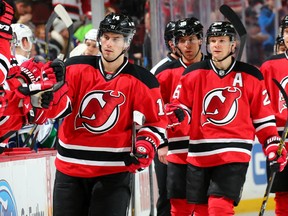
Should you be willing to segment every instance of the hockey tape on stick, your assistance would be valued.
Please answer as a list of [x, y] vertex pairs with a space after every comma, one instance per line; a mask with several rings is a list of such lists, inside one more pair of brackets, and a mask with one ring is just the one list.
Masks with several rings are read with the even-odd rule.
[[[259, 216], [263, 216], [265, 211], [269, 196], [273, 183], [275, 178], [276, 172], [275, 170], [271, 170], [270, 176], [269, 177], [268, 182], [263, 199], [259, 213]], [[285, 141], [287, 136], [288, 130], [288, 116], [287, 116], [285, 125], [281, 138], [279, 146], [277, 152], [278, 157], [280, 157], [283, 149], [285, 145]], [[275, 79], [274, 78], [272, 79], [279, 89], [285, 101], [287, 107], [288, 103], [288, 97], [284, 89], [280, 83]], [[287, 113], [288, 115], [288, 112]]]
[[241, 60], [242, 54], [246, 43], [247, 33], [247, 32], [242, 22], [237, 14], [227, 5], [224, 4], [220, 6], [220, 12], [229, 20], [236, 30], [240, 38], [240, 45], [237, 57], [236, 59], [239, 61]]

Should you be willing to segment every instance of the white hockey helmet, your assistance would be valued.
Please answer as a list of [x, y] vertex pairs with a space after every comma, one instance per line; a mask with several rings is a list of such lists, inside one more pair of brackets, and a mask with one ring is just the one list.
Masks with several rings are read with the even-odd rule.
[[[33, 32], [32, 31], [28, 26], [23, 24], [15, 23], [16, 24], [11, 24], [12, 29], [13, 33], [13, 37], [12, 42], [15, 47], [21, 47], [21, 49], [22, 49], [29, 52], [32, 48], [32, 45], [34, 42], [35, 41]], [[29, 49], [24, 49], [23, 47], [22, 40], [23, 38], [27, 38], [27, 40], [30, 44]]]

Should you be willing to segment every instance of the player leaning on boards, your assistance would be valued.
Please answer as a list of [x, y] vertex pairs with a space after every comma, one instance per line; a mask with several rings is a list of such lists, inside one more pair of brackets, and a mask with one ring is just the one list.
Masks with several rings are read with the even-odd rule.
[[[242, 62], [236, 61], [232, 55], [236, 47], [236, 32], [230, 22], [220, 21], [211, 24], [207, 31], [206, 38], [206, 51], [211, 54], [211, 58], [192, 65], [185, 70], [180, 80], [181, 87], [178, 100], [174, 105], [185, 110], [186, 117], [181, 124], [190, 123], [190, 139], [188, 156], [187, 183], [187, 198], [190, 203], [201, 204], [207, 204], [208, 214], [215, 216], [229, 216], [234, 215], [234, 207], [239, 203], [251, 154], [252, 145], [256, 134], [259, 140], [263, 145], [263, 149], [269, 160], [278, 162], [281, 171], [286, 164], [287, 151], [283, 150], [280, 158], [270, 157], [272, 154], [276, 155], [280, 139], [276, 128], [275, 119], [262, 74], [258, 69], [251, 65]], [[167, 117], [177, 123], [174, 113]]]
[[[280, 24], [280, 37], [283, 41], [285, 47], [285, 51], [281, 54], [275, 55], [272, 56], [268, 59], [261, 65], [260, 70], [263, 74], [267, 89], [270, 96], [272, 107], [275, 113], [276, 120], [276, 124], [278, 129], [279, 134], [282, 134], [287, 120], [287, 105], [284, 100], [282, 95], [272, 79], [276, 79], [287, 92], [288, 72], [288, 54], [287, 50], [288, 44], [288, 14], [282, 20]], [[282, 172], [276, 174], [274, 181], [272, 185], [271, 192], [275, 194], [275, 199], [276, 206], [275, 211], [275, 215], [280, 216], [284, 216], [288, 215], [288, 205], [287, 207], [288, 199], [288, 167], [286, 166]], [[269, 165], [267, 167], [268, 177], [270, 172]]]
[[[157, 80], [149, 71], [139, 66], [130, 63], [124, 55], [128, 49], [135, 33], [135, 27], [131, 18], [125, 15], [111, 13], [100, 22], [97, 39], [101, 56], [78, 56], [68, 59], [66, 63], [66, 80], [69, 87], [68, 93], [50, 110], [46, 113], [46, 117], [65, 117], [60, 127], [58, 151], [56, 158], [56, 174], [53, 197], [53, 216], [60, 216], [67, 215], [72, 216], [99, 215], [104, 216], [123, 215], [127, 214], [131, 194], [130, 185], [130, 178], [132, 173], [141, 168], [148, 167], [152, 161], [157, 147], [162, 144], [166, 137], [165, 130], [167, 123], [159, 87]], [[137, 133], [136, 152], [140, 158], [130, 158], [133, 113], [134, 109], [144, 114], [146, 121]]]

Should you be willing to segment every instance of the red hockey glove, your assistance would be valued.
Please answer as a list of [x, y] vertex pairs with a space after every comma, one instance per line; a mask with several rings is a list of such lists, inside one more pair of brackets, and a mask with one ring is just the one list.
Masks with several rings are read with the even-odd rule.
[[41, 69], [44, 65], [44, 63], [34, 58], [32, 58], [22, 63], [20, 67], [21, 71], [19, 76], [16, 77], [21, 77], [24, 81], [25, 83], [30, 84], [39, 81], [41, 78]]
[[183, 109], [172, 104], [166, 104], [164, 108], [165, 108], [166, 113], [168, 120], [168, 127], [172, 127], [178, 125], [184, 120], [185, 114], [183, 110]]
[[14, 14], [14, 12], [13, 7], [5, 2], [6, 1], [1, 0], [0, 3], [0, 27], [1, 25], [0, 32], [0, 37], [4, 38], [8, 40], [11, 40], [12, 38], [12, 29], [10, 25], [11, 25]]
[[65, 82], [65, 78], [66, 68], [63, 61], [58, 59], [56, 59], [52, 62], [50, 62], [46, 64], [45, 65], [42, 69], [43, 77], [45, 79], [47, 78], [52, 81], [55, 81], [54, 91], [56, 91], [63, 86]]
[[126, 164], [128, 168], [129, 172], [135, 173], [138, 169], [140, 171], [143, 169], [147, 167], [151, 164], [155, 154], [155, 151], [152, 143], [146, 140], [142, 139], [136, 142], [136, 146], [135, 147], [136, 149], [134, 155], [131, 155], [132, 158], [131, 163], [132, 164]]
[[280, 138], [275, 136], [270, 138], [266, 141], [265, 150], [264, 152], [270, 162], [270, 167], [272, 171], [283, 171], [283, 170], [287, 163], [287, 152], [285, 146], [282, 150], [280, 156], [278, 152], [280, 142]]

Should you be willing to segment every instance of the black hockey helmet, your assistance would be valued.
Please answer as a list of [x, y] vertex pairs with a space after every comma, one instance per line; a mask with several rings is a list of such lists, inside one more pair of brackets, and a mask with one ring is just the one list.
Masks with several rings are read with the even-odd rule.
[[283, 36], [284, 29], [288, 27], [288, 15], [286, 15], [281, 21], [280, 25], [281, 33], [282, 38]]
[[168, 42], [173, 39], [174, 36], [173, 36], [175, 28], [175, 23], [177, 22], [173, 21], [169, 21], [166, 26], [165, 29], [164, 36], [165, 44], [167, 48], [167, 49], [171, 51], [171, 47], [170, 47]]
[[100, 21], [98, 32], [97, 40], [99, 41], [100, 38], [104, 32], [111, 32], [119, 34], [121, 34], [126, 38], [128, 38], [128, 42], [130, 43], [136, 31], [135, 25], [131, 17], [121, 14], [111, 13], [107, 15], [106, 16], [101, 22]]
[[178, 20], [175, 25], [174, 36], [175, 40], [175, 44], [177, 44], [179, 40], [180, 36], [181, 37], [192, 35], [196, 35], [198, 39], [202, 39], [203, 35], [203, 26], [197, 18], [193, 17], [189, 18], [187, 18]]
[[175, 26], [176, 22], [174, 21], [169, 21], [166, 26], [165, 28], [164, 37], [165, 42], [173, 39], [173, 35], [175, 28]]
[[234, 27], [230, 22], [226, 21], [218, 21], [213, 23], [209, 26], [209, 27], [206, 34], [206, 41], [207, 45], [209, 43], [208, 38], [212, 36], [229, 36], [231, 42], [236, 40], [236, 31]]

